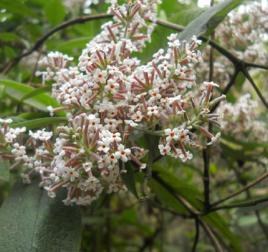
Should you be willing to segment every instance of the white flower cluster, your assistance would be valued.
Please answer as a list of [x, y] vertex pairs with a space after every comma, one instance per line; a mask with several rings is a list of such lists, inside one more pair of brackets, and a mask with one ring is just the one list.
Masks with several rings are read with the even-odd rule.
[[245, 94], [239, 98], [237, 102], [233, 104], [229, 103], [225, 103], [221, 104], [218, 110], [223, 117], [221, 120], [222, 132], [227, 135], [230, 135], [236, 138], [236, 139], [244, 141], [245, 139], [253, 141], [257, 141], [264, 142], [268, 140], [268, 129], [266, 123], [259, 118], [260, 115], [257, 102], [252, 99], [250, 94]]
[[264, 42], [268, 40], [266, 35], [268, 30], [268, 8], [261, 5], [261, 3], [255, 2], [248, 5], [244, 6], [244, 9], [231, 12], [227, 19], [222, 23], [216, 31], [216, 37], [220, 38], [225, 48], [231, 48], [233, 53], [239, 57], [239, 58], [249, 62], [254, 62], [262, 64], [268, 64], [268, 55], [265, 46]]
[[[242, 60], [253, 63], [256, 63], [264, 65], [268, 65], [268, 54], [266, 49], [268, 25], [268, 8], [263, 6], [257, 2], [242, 6], [237, 10], [231, 12], [224, 21], [217, 27], [215, 35], [215, 40], [220, 41], [221, 45]], [[225, 56], [214, 53], [214, 79], [218, 82], [224, 84], [228, 79], [233, 70], [233, 66]], [[197, 70], [204, 79], [208, 78], [210, 47], [206, 47], [203, 54], [204, 62], [198, 66]]]
[[[114, 2], [109, 10], [114, 16], [114, 20], [105, 24], [101, 33], [92, 40], [83, 51], [76, 67], [68, 67], [69, 57], [60, 53], [52, 53], [42, 60], [46, 68], [45, 77], [54, 80], [52, 94], [65, 109], [70, 112], [68, 125], [58, 127], [54, 136], [45, 130], [30, 133], [30, 138], [26, 143], [34, 152], [25, 165], [39, 173], [42, 180], [41, 184], [48, 192], [51, 197], [55, 196], [57, 191], [63, 187], [68, 191], [65, 203], [69, 204], [73, 203], [86, 205], [97, 199], [102, 192], [111, 193], [126, 189], [121, 178], [121, 173], [126, 172], [125, 163], [130, 161], [141, 170], [146, 168], [146, 164], [141, 161], [146, 152], [136, 144], [134, 135], [138, 130], [160, 135], [159, 149], [162, 155], [168, 155], [185, 161], [193, 158], [189, 148], [198, 148], [207, 143], [211, 144], [218, 138], [219, 134], [214, 135], [206, 129], [209, 121], [218, 125], [218, 114], [210, 114], [210, 109], [213, 104], [224, 97], [219, 97], [211, 101], [213, 88], [218, 86], [212, 82], [207, 82], [197, 85], [194, 65], [200, 61], [200, 53], [197, 49], [199, 42], [195, 37], [189, 42], [179, 41], [176, 34], [170, 35], [167, 50], [160, 49], [147, 65], [142, 65], [137, 58], [132, 57], [132, 53], [143, 49], [146, 41], [150, 41], [150, 36], [154, 26], [152, 22], [156, 17], [157, 0], [139, 0], [132, 4], [119, 5]], [[25, 153], [19, 149], [17, 153], [24, 157]], [[12, 131], [12, 129], [4, 125], [7, 131]]]

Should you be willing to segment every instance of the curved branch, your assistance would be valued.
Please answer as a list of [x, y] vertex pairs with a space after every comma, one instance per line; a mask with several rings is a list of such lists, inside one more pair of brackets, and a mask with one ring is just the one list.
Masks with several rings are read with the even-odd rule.
[[114, 15], [103, 13], [100, 14], [87, 16], [83, 16], [64, 22], [60, 24], [51, 30], [46, 33], [40, 38], [36, 41], [34, 45], [27, 51], [15, 58], [14, 60], [7, 64], [7, 65], [2, 72], [2, 73], [6, 74], [9, 70], [19, 63], [24, 57], [28, 56], [40, 48], [41, 48], [45, 41], [57, 32], [62, 30], [68, 27], [72, 26], [76, 24], [80, 24], [91, 21], [100, 19], [109, 18], [110, 18]]

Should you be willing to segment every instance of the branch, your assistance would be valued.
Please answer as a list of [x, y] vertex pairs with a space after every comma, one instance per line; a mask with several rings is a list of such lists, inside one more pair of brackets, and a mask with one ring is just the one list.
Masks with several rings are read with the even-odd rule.
[[211, 229], [204, 221], [200, 221], [200, 223], [203, 228], [209, 237], [215, 248], [217, 252], [224, 252], [222, 247], [221, 246], [221, 245]]
[[[235, 70], [234, 74], [231, 77], [229, 82], [224, 89], [223, 88], [222, 94], [224, 94], [224, 95], [228, 93], [231, 88], [235, 83], [237, 77], [240, 71], [236, 69]], [[217, 109], [221, 102], [220, 100], [219, 102], [214, 105], [211, 109], [210, 112], [211, 110], [211, 114], [212, 113]]]
[[214, 207], [236, 196], [242, 193], [243, 192], [244, 192], [250, 188], [256, 185], [268, 177], [268, 172], [266, 172], [255, 180], [239, 190], [231, 194], [226, 197], [215, 202], [210, 205]]
[[157, 237], [161, 232], [163, 229], [163, 227], [159, 226], [154, 232], [151, 236], [147, 237], [144, 238], [143, 244], [139, 250], [139, 252], [144, 252], [147, 248], [152, 246], [154, 242]]
[[28, 56], [40, 48], [41, 48], [45, 41], [49, 39], [53, 34], [75, 24], [80, 24], [91, 21], [101, 19], [107, 18], [111, 18], [113, 16], [110, 14], [101, 13], [101, 14], [94, 15], [88, 16], [83, 16], [64, 22], [46, 33], [40, 38], [36, 41], [36, 42], [29, 50], [15, 58], [14, 60], [7, 64], [7, 66], [3, 69], [2, 73], [6, 74], [8, 72], [16, 65], [25, 57]]
[[[208, 211], [210, 207], [210, 148], [208, 144], [203, 150], [203, 161], [204, 165], [203, 174], [204, 197], [204, 205], [205, 211]], [[214, 64], [214, 59], [213, 54], [214, 50], [211, 46], [210, 50], [209, 59], [209, 80], [210, 82], [213, 80]], [[210, 132], [212, 129], [212, 125], [209, 121], [208, 126]], [[215, 34], [213, 33], [211, 36], [212, 40], [213, 39]], [[211, 6], [214, 4], [213, 0], [211, 0]]]
[[[262, 203], [268, 202], [268, 197], [266, 197], [261, 199], [248, 201], [247, 202], [235, 203], [227, 205], [223, 205], [218, 207], [214, 207], [210, 209], [209, 213], [213, 212], [216, 211], [225, 209], [242, 208], [250, 207], [255, 206]], [[205, 215], [208, 214], [208, 213], [203, 214]]]
[[247, 70], [248, 69], [243, 69], [243, 72], [245, 76], [251, 84], [255, 90], [257, 94], [261, 100], [263, 104], [264, 104], [267, 109], [268, 109], [268, 103], [263, 96], [261, 92], [250, 75]]
[[175, 198], [184, 206], [193, 217], [200, 215], [200, 212], [191, 205], [185, 198], [180, 195], [177, 195], [176, 192], [174, 192], [173, 188], [163, 180], [162, 179], [157, 173], [153, 171], [152, 173], [152, 177], [160, 184]]
[[[190, 204], [185, 198], [181, 196], [176, 194], [173, 189], [173, 188], [169, 186], [166, 182], [161, 179], [156, 172], [153, 172], [152, 175], [153, 178], [158, 182], [175, 198], [186, 208], [191, 215], [192, 218], [198, 218], [199, 222], [207, 233], [211, 240], [217, 252], [223, 252], [223, 250], [219, 242], [213, 233], [210, 227], [200, 218], [197, 217], [201, 215], [201, 214], [195, 207]], [[208, 213], [209, 212], [205, 213], [208, 214]]]
[[192, 252], [196, 252], [197, 246], [199, 239], [199, 227], [200, 223], [198, 218], [195, 218], [195, 230], [196, 234], [195, 232], [195, 237], [192, 249]]
[[165, 20], [157, 19], [156, 22], [158, 25], [171, 29], [172, 29], [179, 32], [183, 31], [185, 28], [186, 27], [177, 24], [166, 21]]
[[203, 176], [204, 194], [204, 203], [205, 211], [208, 211], [210, 207], [210, 182], [209, 165], [209, 148], [208, 150], [207, 148], [203, 150], [203, 159], [204, 165]]
[[248, 62], [246, 63], [247, 67], [258, 68], [266, 70], [268, 70], [268, 66], [259, 64], [251, 63]]
[[[238, 162], [238, 167], [241, 169], [236, 169], [236, 167], [233, 167], [234, 169], [235, 174], [239, 182], [242, 186], [245, 186], [247, 182], [247, 180], [242, 176], [241, 175], [241, 170], [239, 170], [245, 168], [242, 166], [244, 166], [243, 164]], [[255, 210], [254, 212], [257, 219], [259, 225], [262, 231], [268, 240], [268, 231], [266, 225], [263, 223], [259, 210]], [[249, 189], [245, 191], [246, 196], [248, 200], [252, 200], [252, 198], [250, 190]]]

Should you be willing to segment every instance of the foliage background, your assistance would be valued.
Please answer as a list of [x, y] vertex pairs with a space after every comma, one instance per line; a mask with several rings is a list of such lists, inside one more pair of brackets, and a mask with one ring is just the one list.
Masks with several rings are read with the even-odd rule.
[[[15, 251], [10, 248], [16, 230], [17, 243], [24, 244], [20, 251], [167, 251], [191, 251], [198, 232], [199, 238], [196, 251], [215, 251], [215, 245], [209, 236], [207, 229], [212, 232], [223, 251], [250, 251], [263, 252], [268, 251], [268, 237], [267, 182], [263, 181], [249, 191], [245, 190], [232, 201], [231, 205], [240, 204], [240, 206], [209, 213], [202, 218], [202, 225], [194, 218], [180, 201], [180, 197], [186, 198], [194, 208], [203, 209], [203, 161], [201, 153], [195, 162], [185, 164], [170, 158], [164, 158], [153, 165], [152, 169], [158, 179], [148, 180], [150, 191], [144, 191], [144, 174], [134, 174], [130, 164], [128, 168], [129, 172], [125, 180], [130, 190], [128, 194], [107, 197], [103, 197], [88, 208], [77, 209], [73, 206], [67, 210], [59, 203], [48, 200], [43, 192], [30, 186], [26, 188], [20, 185], [13, 186], [18, 179], [18, 175], [8, 170], [9, 163], [0, 160], [0, 203], [6, 199], [0, 212], [1, 234], [0, 247], [4, 244], [1, 251]], [[73, 25], [54, 34], [37, 50], [10, 68], [11, 64], [20, 55], [31, 48], [38, 39], [62, 22], [84, 15], [81, 6], [68, 9], [61, 0], [18, 0], [14, 1], [0, 0], [0, 117], [10, 116], [19, 125], [26, 125], [30, 128], [49, 127], [64, 121], [64, 114], [60, 114], [51, 119], [45, 107], [56, 103], [49, 95], [50, 85], [44, 86], [36, 75], [38, 59], [50, 51], [58, 51], [71, 55], [77, 60], [86, 43], [98, 33], [101, 25], [108, 19], [95, 20]], [[211, 160], [210, 165], [211, 186], [210, 191], [212, 201], [216, 201], [238, 190], [266, 172], [266, 165], [261, 166], [257, 165], [258, 161], [267, 157], [267, 145], [248, 141], [238, 142], [229, 138], [221, 142], [222, 152], [221, 162]], [[209, 8], [199, 8], [194, 0], [188, 5], [179, 3], [175, 0], [164, 0], [159, 9], [158, 18], [184, 26]], [[173, 31], [163, 26], [157, 26], [153, 34], [152, 41], [138, 57], [145, 63], [160, 48], [165, 47], [167, 35]], [[249, 84], [241, 74], [233, 88], [226, 98], [230, 101], [235, 101], [243, 85]], [[267, 86], [267, 72], [254, 73], [254, 79], [259, 87]], [[108, 5], [102, 2], [98, 5], [93, 5], [91, 15], [105, 12]], [[211, 21], [214, 27], [221, 18], [220, 14]], [[238, 161], [249, 164], [246, 168], [237, 166]], [[145, 140], [143, 145], [150, 149], [153, 144]], [[229, 1], [235, 5], [240, 1]], [[10, 219], [17, 220], [15, 225]], [[7, 198], [12, 188], [13, 193]], [[53, 233], [60, 233], [54, 238]]]

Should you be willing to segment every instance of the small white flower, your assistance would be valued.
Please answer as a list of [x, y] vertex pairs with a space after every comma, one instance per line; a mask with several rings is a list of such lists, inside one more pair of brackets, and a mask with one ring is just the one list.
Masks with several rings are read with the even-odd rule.
[[170, 145], [166, 144], [168, 145], [159, 144], [161, 145], [158, 145], [159, 151], [160, 149], [160, 154], [164, 156], [166, 155], [170, 155], [169, 154], [171, 150], [171, 149]]
[[121, 159], [123, 162], [127, 162], [131, 153], [131, 150], [127, 148], [125, 150], [125, 146], [121, 144], [119, 144], [116, 153], [115, 151], [115, 156], [117, 159]]
[[148, 107], [147, 110], [147, 115], [151, 117], [152, 116], [158, 116], [159, 115], [159, 111], [157, 106], [152, 106], [154, 107]]
[[46, 129], [41, 129], [43, 130], [39, 130], [35, 132], [29, 131], [29, 134], [33, 139], [43, 141], [48, 141], [53, 135], [53, 133], [45, 130]]
[[54, 115], [54, 108], [52, 106], [48, 106], [47, 109], [48, 110], [51, 117], [55, 116]]

